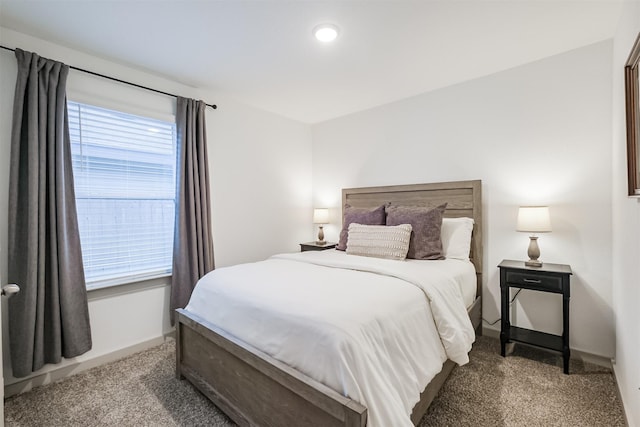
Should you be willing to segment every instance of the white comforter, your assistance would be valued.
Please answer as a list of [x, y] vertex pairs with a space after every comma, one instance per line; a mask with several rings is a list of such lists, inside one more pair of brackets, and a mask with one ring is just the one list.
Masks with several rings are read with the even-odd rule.
[[473, 269], [471, 262], [455, 260], [433, 261], [396, 261], [348, 255], [338, 250], [277, 255], [265, 261], [217, 269], [203, 277], [197, 284], [186, 310], [192, 312], [264, 352], [368, 407], [368, 426], [412, 426], [410, 414], [423, 389], [441, 369], [447, 357], [459, 364], [466, 364], [475, 335], [452, 270]]

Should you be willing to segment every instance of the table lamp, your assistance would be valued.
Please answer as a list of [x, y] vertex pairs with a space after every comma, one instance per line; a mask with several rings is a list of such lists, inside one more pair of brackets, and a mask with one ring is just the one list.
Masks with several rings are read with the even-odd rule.
[[535, 233], [551, 232], [551, 226], [548, 206], [524, 206], [519, 208], [517, 223], [517, 231], [531, 233], [530, 238], [530, 242], [528, 250], [529, 261], [524, 262], [526, 266], [535, 267], [542, 267], [542, 262], [538, 260], [540, 254], [540, 250], [537, 241], [538, 238]]
[[319, 224], [318, 238], [316, 242], [317, 244], [322, 245], [326, 244], [324, 237], [323, 225], [329, 223], [329, 209], [325, 208], [315, 208], [314, 211], [313, 220], [314, 224]]

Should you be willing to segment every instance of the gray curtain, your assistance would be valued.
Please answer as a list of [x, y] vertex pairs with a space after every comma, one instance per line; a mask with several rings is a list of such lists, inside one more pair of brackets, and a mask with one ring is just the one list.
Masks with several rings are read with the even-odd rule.
[[174, 318], [174, 309], [186, 307], [196, 282], [199, 278], [214, 269], [214, 258], [211, 231], [211, 215], [205, 117], [205, 102], [177, 97], [177, 111], [176, 115], [178, 150], [178, 169], [176, 221], [174, 238], [172, 285], [171, 290], [170, 317], [173, 324]]
[[61, 63], [42, 58], [35, 54], [16, 49], [18, 68], [12, 126], [9, 207], [9, 257], [8, 280], [21, 285], [21, 292], [8, 300], [10, 349], [14, 377], [27, 376], [47, 363], [59, 363], [62, 357], [71, 358], [87, 352], [92, 346], [85, 281], [78, 230], [66, 102], [66, 83], [69, 67]]

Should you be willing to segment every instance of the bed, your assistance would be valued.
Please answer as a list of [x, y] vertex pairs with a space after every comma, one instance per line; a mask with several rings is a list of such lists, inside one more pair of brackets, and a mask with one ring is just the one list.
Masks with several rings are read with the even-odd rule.
[[[176, 373], [178, 378], [188, 380], [239, 425], [289, 426], [293, 425], [326, 426], [367, 426], [368, 409], [357, 401], [346, 397], [332, 388], [258, 349], [192, 311], [179, 308], [177, 312], [176, 339]], [[481, 314], [482, 265], [482, 234], [481, 181], [455, 182], [348, 189], [343, 190], [343, 203], [356, 207], [373, 207], [386, 203], [408, 206], [437, 206], [446, 202], [445, 217], [469, 217], [474, 219], [470, 258], [475, 267], [476, 281], [475, 299], [468, 307], [467, 312], [472, 325], [479, 333]], [[445, 360], [441, 369], [423, 390], [411, 413], [411, 422], [417, 424], [455, 365], [452, 360]]]

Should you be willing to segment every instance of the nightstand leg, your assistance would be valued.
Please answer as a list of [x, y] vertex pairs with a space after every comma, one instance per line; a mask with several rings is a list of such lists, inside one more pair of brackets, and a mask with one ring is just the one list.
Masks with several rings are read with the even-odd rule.
[[569, 302], [570, 298], [567, 291], [563, 295], [563, 357], [564, 373], [569, 375], [570, 346], [569, 348]]
[[[501, 347], [501, 354], [504, 358], [506, 355], [506, 345], [509, 340], [509, 330], [510, 326], [509, 317], [509, 287], [505, 285], [501, 285], [501, 331], [500, 335]], [[501, 283], [505, 283], [502, 279]]]

